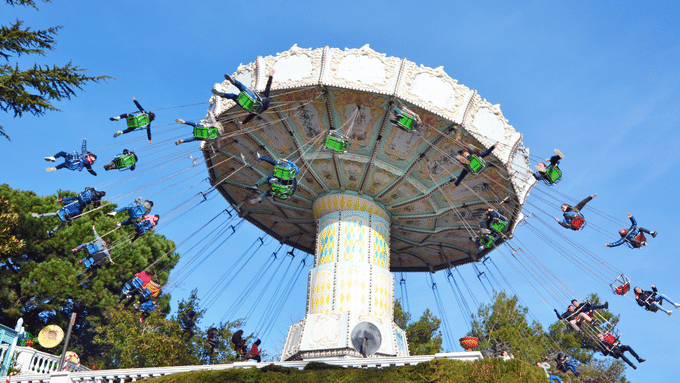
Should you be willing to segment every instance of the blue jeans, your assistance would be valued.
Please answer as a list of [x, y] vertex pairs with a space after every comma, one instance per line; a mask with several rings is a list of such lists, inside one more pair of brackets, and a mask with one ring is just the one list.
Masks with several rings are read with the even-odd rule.
[[[234, 84], [239, 90], [240, 91], [245, 92], [251, 97], [255, 100], [259, 100], [258, 99], [254, 92], [237, 80], [233, 78]], [[221, 93], [220, 95], [225, 98], [232, 99], [230, 100], [237, 101], [238, 95], [239, 94], [229, 93]]]
[[564, 366], [571, 371], [574, 375], [578, 376], [579, 374], [574, 366], [570, 364]]
[[658, 294], [657, 292], [657, 296], [656, 298], [652, 303], [658, 308], [665, 311], [665, 310], [661, 305], [662, 301], [664, 300], [668, 302], [673, 305], [675, 305], [676, 304], [672, 301], [666, 296], [662, 294]]
[[550, 383], [555, 383], [553, 382], [562, 383], [562, 381], [560, 377], [554, 375], [550, 375], [548, 378]]

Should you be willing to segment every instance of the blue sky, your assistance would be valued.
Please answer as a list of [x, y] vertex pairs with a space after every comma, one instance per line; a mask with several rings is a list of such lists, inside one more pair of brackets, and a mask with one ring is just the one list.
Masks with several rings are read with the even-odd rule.
[[[274, 55], [293, 46], [357, 48], [369, 43], [374, 50], [431, 67], [442, 66], [449, 75], [501, 108], [509, 123], [524, 135], [524, 143], [533, 155], [547, 156], [558, 147], [568, 156], [561, 165], [566, 177], [554, 190], [534, 189], [528, 201], [557, 216], [559, 203], [539, 190], [561, 199], [556, 191], [578, 200], [590, 194], [600, 193], [591, 205], [622, 223], [613, 222], [587, 208], [584, 212], [593, 226], [582, 232], [560, 232], [628, 274], [647, 289], [652, 283], [670, 297], [680, 301], [680, 287], [674, 278], [678, 268], [673, 231], [678, 228], [675, 201], [678, 173], [680, 56], [679, 5], [671, 1], [601, 3], [583, 0], [560, 4], [544, 1], [435, 2], [424, 6], [412, 2], [308, 1], [240, 2], [121, 1], [113, 3], [72, 0], [40, 5], [41, 11], [3, 5], [0, 19], [4, 25], [18, 18], [36, 30], [62, 24], [57, 48], [38, 62], [61, 64], [71, 61], [95, 75], [110, 75], [117, 79], [88, 86], [74, 99], [55, 105], [63, 110], [40, 117], [0, 115], [0, 123], [13, 140], [0, 142], [6, 161], [0, 182], [46, 196], [60, 189], [79, 190], [87, 186], [102, 187], [116, 204], [153, 194], [161, 220], [158, 231], [178, 243], [228, 205], [217, 195], [176, 220], [163, 220], [180, 206], [191, 207], [190, 198], [209, 187], [203, 165], [167, 179], [192, 164], [187, 155], [200, 156], [197, 145], [174, 146], [174, 140], [190, 135], [190, 128], [174, 124], [175, 118], [200, 119], [205, 115], [212, 85], [258, 56]], [[679, 312], [670, 317], [643, 311], [629, 297], [616, 297], [586, 271], [571, 264], [528, 230], [528, 225], [519, 228], [515, 235], [580, 297], [595, 291], [610, 302], [610, 311], [621, 315], [622, 343], [631, 345], [648, 362], [626, 373], [632, 382], [660, 381], [680, 372], [677, 324]], [[257, 252], [254, 259], [236, 277], [226, 274], [259, 235], [257, 230], [245, 224], [236, 235], [190, 274], [200, 255], [176, 279], [187, 276], [172, 292], [174, 301], [198, 287], [201, 298], [220, 286], [218, 280], [233, 279], [232, 284], [211, 304], [203, 327], [230, 314], [227, 320], [251, 314], [245, 332], [256, 331], [258, 318], [277, 284], [257, 271], [278, 244], [272, 243]], [[545, 327], [554, 321], [552, 306], [567, 306], [538, 282], [529, 287], [499, 253], [492, 256], [501, 271], [490, 270], [496, 278], [506, 277]], [[303, 318], [310, 257], [262, 345], [271, 354], [280, 354], [288, 327]], [[78, 149], [83, 136], [100, 159], [95, 167], [100, 176], [64, 171], [46, 174], [44, 156]], [[111, 138], [123, 123], [109, 122], [108, 117], [133, 110], [132, 95], [146, 108], [157, 111], [152, 147], [141, 133]], [[661, 233], [642, 250], [603, 247], [616, 238], [616, 230], [627, 222], [626, 213], [631, 212], [641, 225]], [[427, 274], [406, 274], [411, 313], [417, 318], [426, 307], [439, 315]], [[443, 272], [434, 275], [444, 302], [452, 340], [468, 331]], [[104, 172], [101, 166], [124, 148], [137, 149], [141, 160], [135, 172]], [[460, 269], [477, 302], [490, 300], [469, 265]], [[190, 252], [189, 248], [207, 233], [200, 232], [177, 250], [184, 255], [177, 270], [192, 258], [202, 244]], [[265, 298], [240, 300], [248, 286], [259, 286], [253, 293]], [[30, 55], [17, 61], [25, 68], [37, 59]], [[179, 160], [161, 169], [165, 155]], [[547, 221], [549, 217], [531, 206], [526, 208]], [[550, 229], [535, 220], [529, 223], [546, 232]], [[288, 274], [290, 278], [301, 257], [297, 255]], [[461, 346], [444, 343], [447, 349], [458, 352]], [[548, 207], [535, 197], [547, 198], [554, 206]], [[191, 179], [163, 189], [193, 174]], [[400, 297], [397, 273], [395, 297]], [[240, 309], [229, 310], [235, 301]]]

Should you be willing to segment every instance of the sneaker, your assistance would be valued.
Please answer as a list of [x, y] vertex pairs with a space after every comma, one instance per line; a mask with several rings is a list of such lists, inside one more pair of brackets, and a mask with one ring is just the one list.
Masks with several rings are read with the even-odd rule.
[[54, 234], [54, 232], [50, 230], [46, 232], [48, 233], [47, 234], [50, 239]]
[[80, 284], [83, 288], [87, 289], [87, 284], [86, 286], [85, 282], [83, 282]]
[[257, 153], [256, 151], [256, 155], [259, 161], [260, 159], [261, 161], [261, 156], [258, 151]]
[[119, 221], [116, 225], [116, 228], [120, 228], [122, 225]]
[[554, 149], [555, 154], [559, 156], [562, 159], [564, 159], [564, 156], [560, 150], [556, 149]]
[[179, 118], [178, 117], [175, 121], [180, 124], [185, 124], [185, 120]]
[[56, 158], [53, 156], [49, 156], [44, 158], [46, 159], [44, 160], [54, 162], [56, 161]]
[[224, 76], [226, 80], [230, 82], [231, 84], [235, 84], [235, 81], [227, 74], [224, 75]]
[[113, 136], [113, 138], [115, 138], [122, 134], [122, 131], [117, 131]]
[[638, 368], [634, 365], [631, 366], [631, 367], [636, 370]]
[[252, 199], [248, 202], [253, 205], [256, 204], [260, 203], [261, 201], [261, 199], [259, 198], [254, 198], [256, 199]]
[[181, 139], [177, 141], [176, 140], [175, 145], [179, 145], [185, 142], [183, 141], [185, 140]]
[[680, 308], [680, 304], [678, 303], [673, 303], [674, 307], [676, 308]]
[[655, 238], [656, 237], [658, 233], [655, 231], [651, 233], [652, 237]]
[[260, 189], [259, 188], [257, 185], [252, 185], [254, 186], [248, 186], [247, 189], [256, 191]]
[[606, 309], [608, 309], [609, 305], [608, 306], [608, 302], [605, 302], [604, 307]]
[[31, 216], [34, 218], [40, 218], [40, 214], [36, 213], [32, 213]]
[[641, 358], [637, 360], [639, 361], [637, 362], [642, 363], [646, 361], [646, 360]]
[[139, 310], [140, 308], [140, 303], [138, 302], [134, 303], [133, 306], [134, 308]]
[[104, 165], [104, 167], [105, 171], [109, 171], [111, 168], [112, 167], [108, 164]]
[[106, 214], [109, 216], [114, 217], [117, 213], [116, 211], [113, 211]]
[[45, 169], [47, 170], [45, 171], [50, 172], [55, 171], [58, 169], [55, 167], [49, 167]]
[[671, 310], [667, 310], [666, 313], [666, 314], [670, 316], [671, 314], [672, 316], [672, 311]]
[[110, 121], [117, 121], [121, 118], [118, 116], [114, 117], [112, 117], [111, 116]]

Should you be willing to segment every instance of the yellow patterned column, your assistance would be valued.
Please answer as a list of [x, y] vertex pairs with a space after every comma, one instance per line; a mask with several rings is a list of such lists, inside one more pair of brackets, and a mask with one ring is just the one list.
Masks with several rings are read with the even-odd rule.
[[315, 260], [315, 267], [310, 273], [308, 314], [350, 312], [354, 315], [370, 315], [392, 319], [393, 277], [389, 270], [389, 216], [384, 209], [371, 200], [353, 194], [330, 194], [321, 197], [314, 202], [313, 211], [318, 223]]

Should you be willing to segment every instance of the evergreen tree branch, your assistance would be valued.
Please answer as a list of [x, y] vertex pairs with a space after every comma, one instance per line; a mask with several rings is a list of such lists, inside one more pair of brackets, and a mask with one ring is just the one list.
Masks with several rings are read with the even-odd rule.
[[50, 50], [54, 49], [56, 42], [55, 37], [58, 31], [61, 27], [53, 27], [43, 30], [32, 31], [30, 27], [22, 29], [23, 21], [18, 20], [9, 27], [5, 26], [0, 27], [0, 55], [7, 60], [11, 57], [11, 53], [15, 53], [17, 57], [23, 54], [37, 54], [45, 56], [45, 50]]
[[[74, 65], [70, 62], [62, 67], [54, 66], [43, 66], [35, 64], [33, 68], [23, 71], [17, 66], [4, 65], [0, 66], [0, 109], [6, 112], [13, 112], [15, 117], [21, 116], [26, 112], [36, 115], [41, 115], [50, 110], [59, 110], [49, 101], [54, 100], [70, 99], [75, 93], [75, 88], [82, 90], [82, 86], [89, 82], [105, 81], [112, 78], [108, 76], [88, 76], [83, 73], [87, 71]], [[37, 93], [32, 95], [31, 90]]]

